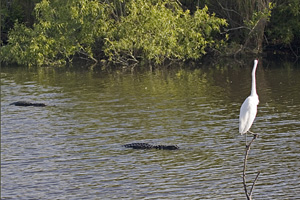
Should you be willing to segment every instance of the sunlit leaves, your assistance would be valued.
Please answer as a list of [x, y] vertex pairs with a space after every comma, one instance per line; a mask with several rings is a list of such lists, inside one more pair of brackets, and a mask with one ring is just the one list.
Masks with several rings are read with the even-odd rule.
[[111, 60], [118, 62], [124, 62], [128, 61], [128, 57], [136, 59], [141, 58], [160, 63], [167, 59], [177, 59], [181, 60], [190, 59], [197, 59], [206, 53], [205, 49], [209, 46], [212, 46], [216, 41], [213, 40], [213, 33], [219, 32], [221, 26], [226, 26], [226, 21], [208, 13], [208, 8], [201, 9], [197, 9], [194, 15], [190, 14], [189, 10], [183, 11], [176, 1], [168, 0], [147, 1], [137, 0], [128, 2], [127, 7], [128, 12], [126, 16], [120, 18], [120, 22], [116, 24], [116, 28], [111, 35], [108, 35], [105, 51]]
[[197, 9], [193, 15], [187, 10], [184, 11], [178, 1], [172, 0], [130, 0], [126, 1], [120, 0], [109, 1], [87, 0], [70, 0], [66, 1], [52, 0], [43, 0], [35, 6], [36, 23], [30, 28], [16, 22], [14, 29], [10, 31], [8, 45], [1, 49], [1, 61], [14, 62], [21, 64], [32, 65], [49, 65], [64, 64], [76, 55], [95, 60], [94, 56], [95, 52], [102, 52], [111, 61], [125, 64], [136, 63], [142, 60], [158, 63], [162, 63], [166, 60], [176, 60], [197, 59], [204, 55], [208, 47], [217, 47], [220, 41], [217, 41], [214, 36], [220, 31], [220, 27], [226, 26], [225, 20], [216, 17], [208, 12], [208, 8]]
[[101, 3], [97, 0], [89, 1], [76, 0], [64, 1], [55, 0], [51, 1], [43, 0], [40, 3], [36, 4], [35, 11], [37, 21], [34, 25], [32, 29], [24, 26], [16, 24], [14, 29], [9, 34], [9, 44], [0, 52], [3, 56], [1, 59], [5, 61], [13, 61], [20, 64], [49, 65], [63, 64], [67, 61], [70, 61], [75, 54], [82, 54], [89, 58], [93, 58], [92, 48], [97, 38], [102, 36], [106, 26], [104, 24], [108, 22], [108, 16], [105, 9], [106, 5]]

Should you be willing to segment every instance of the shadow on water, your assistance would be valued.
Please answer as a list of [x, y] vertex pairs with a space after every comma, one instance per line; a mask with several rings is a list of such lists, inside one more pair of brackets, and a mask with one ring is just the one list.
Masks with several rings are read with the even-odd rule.
[[[47, 199], [207, 199], [244, 199], [241, 174], [244, 149], [244, 137], [238, 134], [238, 118], [240, 105], [250, 93], [252, 61], [246, 62], [244, 66], [231, 61], [186, 67], [182, 66], [151, 71], [147, 69], [137, 70], [100, 68], [87, 69], [82, 67], [50, 68], [1, 67], [1, 172], [2, 198]], [[295, 199], [299, 193], [299, 158], [300, 148], [299, 141], [300, 73], [298, 64], [262, 60], [257, 70], [257, 88], [260, 99], [257, 117], [251, 129], [261, 135], [253, 145], [248, 163], [249, 170], [247, 179], [252, 180], [259, 169], [261, 173], [254, 192], [254, 199]], [[153, 144], [176, 144], [182, 149], [173, 151], [127, 149], [121, 145], [134, 142], [145, 142]], [[25, 107], [9, 106], [10, 103], [23, 100], [44, 103], [57, 106], [37, 107]]]

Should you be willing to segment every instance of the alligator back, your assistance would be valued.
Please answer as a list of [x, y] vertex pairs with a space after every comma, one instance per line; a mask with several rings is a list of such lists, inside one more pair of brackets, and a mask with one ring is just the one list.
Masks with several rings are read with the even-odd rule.
[[9, 105], [22, 106], [31, 106], [40, 107], [44, 107], [47, 105], [43, 103], [33, 103], [25, 101], [16, 101], [18, 102], [14, 102]]
[[140, 149], [150, 149], [154, 148], [154, 146], [150, 144], [146, 143], [132, 143], [128, 144], [126, 144], [123, 146], [127, 148]]
[[180, 148], [176, 145], [153, 145], [146, 143], [129, 143], [131, 144], [126, 144], [123, 146], [127, 148], [140, 149], [152, 149], [169, 150], [176, 150]]

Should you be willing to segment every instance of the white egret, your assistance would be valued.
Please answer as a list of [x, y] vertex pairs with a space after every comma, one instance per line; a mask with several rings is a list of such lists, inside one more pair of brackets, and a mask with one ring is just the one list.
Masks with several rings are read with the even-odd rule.
[[[246, 99], [243, 103], [240, 109], [239, 122], [239, 133], [244, 134], [246, 134], [246, 140], [247, 138], [247, 132], [253, 133], [249, 131], [249, 130], [253, 123], [257, 113], [257, 106], [259, 102], [259, 99], [256, 90], [256, 81], [255, 74], [258, 62], [258, 60], [254, 60], [254, 64], [252, 72], [252, 87], [250, 96], [246, 98]], [[247, 146], [247, 141], [246, 144]]]

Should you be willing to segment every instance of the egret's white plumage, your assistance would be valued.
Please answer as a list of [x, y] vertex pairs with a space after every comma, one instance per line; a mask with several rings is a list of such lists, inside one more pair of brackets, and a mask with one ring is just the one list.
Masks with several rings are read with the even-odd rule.
[[243, 134], [247, 133], [252, 125], [254, 120], [256, 116], [257, 110], [257, 106], [259, 102], [259, 99], [256, 90], [256, 81], [255, 74], [258, 62], [258, 60], [254, 60], [254, 64], [252, 72], [252, 87], [250, 96], [244, 101], [240, 109], [239, 124], [239, 133]]

